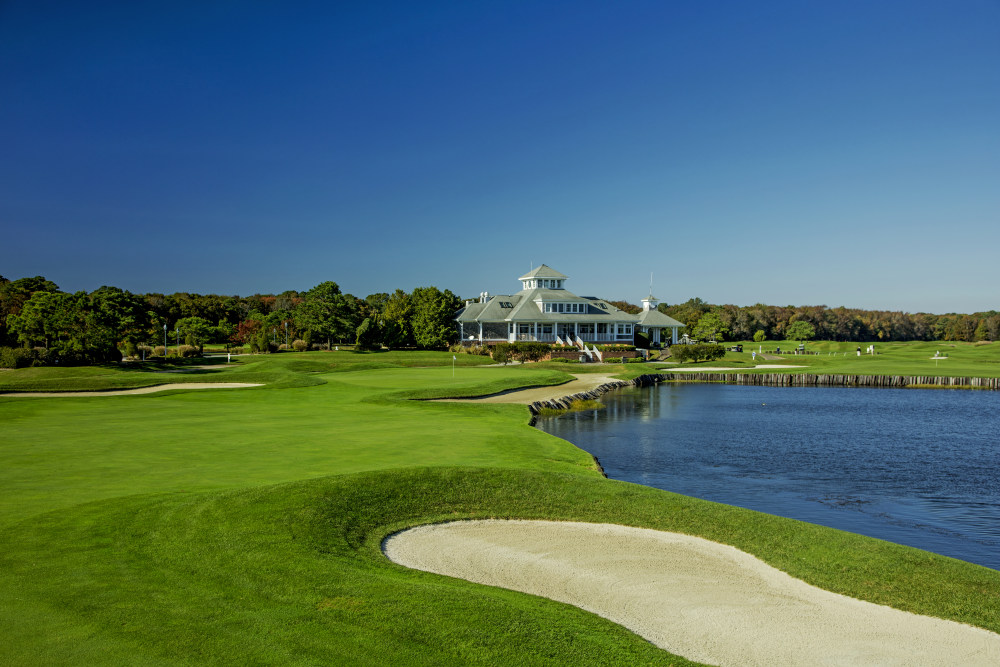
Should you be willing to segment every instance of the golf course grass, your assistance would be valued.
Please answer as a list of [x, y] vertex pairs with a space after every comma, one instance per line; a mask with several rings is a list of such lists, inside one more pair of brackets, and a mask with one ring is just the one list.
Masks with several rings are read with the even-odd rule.
[[[874, 355], [864, 353], [870, 343], [853, 343], [822, 341], [806, 342], [806, 351], [816, 354], [797, 355], [793, 353], [799, 343], [795, 340], [763, 343], [743, 342], [744, 352], [727, 352], [724, 359], [702, 365], [751, 368], [756, 364], [784, 364], [800, 368], [773, 368], [765, 371], [771, 373], [790, 372], [824, 374], [930, 376], [955, 377], [1000, 377], [1000, 342], [984, 343], [961, 343], [937, 341], [926, 342], [876, 343]], [[766, 353], [778, 348], [785, 352], [777, 358], [769, 353], [768, 359], [753, 358], [752, 352], [762, 349]], [[856, 349], [862, 347], [862, 355], [858, 357]], [[684, 364], [685, 367], [696, 367], [700, 364]], [[728, 347], [736, 343], [724, 343]], [[934, 358], [940, 352], [940, 358]]]
[[[531, 427], [525, 406], [498, 404], [453, 404], [410, 399], [480, 395], [520, 386], [554, 384], [569, 379], [561, 365], [483, 367], [488, 358], [438, 353], [310, 353], [244, 358], [229, 368], [191, 370], [192, 381], [263, 382], [263, 387], [108, 397], [0, 398], [0, 624], [0, 664], [637, 664], [687, 664], [613, 623], [565, 604], [398, 567], [382, 557], [381, 539], [409, 525], [464, 518], [539, 518], [615, 523], [689, 533], [738, 547], [811, 584], [862, 599], [1000, 631], [1000, 572], [870, 538], [601, 478], [589, 454]], [[0, 391], [101, 389], [180, 381], [189, 374], [141, 370], [45, 368], [0, 372]]]

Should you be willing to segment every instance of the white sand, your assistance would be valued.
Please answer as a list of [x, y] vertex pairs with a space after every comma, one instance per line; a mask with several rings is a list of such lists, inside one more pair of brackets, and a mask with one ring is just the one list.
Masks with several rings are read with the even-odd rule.
[[22, 392], [0, 393], [0, 397], [91, 397], [114, 396], [145, 394], [178, 389], [241, 388], [263, 386], [259, 383], [169, 383], [154, 386], [130, 389], [82, 392]]
[[542, 596], [577, 606], [625, 626], [663, 649], [693, 660], [720, 665], [1000, 665], [1000, 635], [954, 622], [921, 616], [831, 593], [804, 583], [735, 548], [688, 535], [604, 524], [537, 521], [463, 521], [414, 528], [389, 537], [383, 547], [389, 559], [405, 566]]

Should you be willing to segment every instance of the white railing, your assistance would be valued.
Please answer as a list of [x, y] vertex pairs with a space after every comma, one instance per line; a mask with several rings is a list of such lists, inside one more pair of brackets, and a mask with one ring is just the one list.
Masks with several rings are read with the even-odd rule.
[[544, 342], [554, 342], [561, 345], [560, 339], [556, 335], [554, 338], [552, 334], [518, 334], [516, 339], [519, 341]]
[[594, 357], [595, 355], [596, 357], [599, 362], [603, 362], [603, 356], [599, 349], [598, 351], [596, 345], [591, 351]]
[[563, 341], [559, 335], [555, 335], [555, 344], [561, 346], [567, 345], [567, 344], [563, 342]]

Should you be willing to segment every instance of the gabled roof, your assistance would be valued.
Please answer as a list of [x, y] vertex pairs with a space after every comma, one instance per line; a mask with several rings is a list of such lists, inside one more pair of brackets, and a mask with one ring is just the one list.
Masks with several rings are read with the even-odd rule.
[[456, 314], [456, 320], [462, 322], [476, 321], [478, 316], [483, 310], [487, 304], [476, 301], [469, 304], [460, 309]]
[[685, 325], [677, 320], [666, 315], [655, 309], [652, 309], [641, 312], [638, 316], [638, 323], [640, 326], [647, 327], [661, 328], [666, 327], [684, 327]]
[[568, 277], [558, 272], [544, 264], [543, 264], [517, 279], [521, 281], [533, 278], [560, 279], [567, 279]]
[[499, 295], [491, 297], [474, 319], [481, 321], [502, 321], [508, 319], [510, 315], [517, 307], [522, 300], [521, 294], [515, 295]]

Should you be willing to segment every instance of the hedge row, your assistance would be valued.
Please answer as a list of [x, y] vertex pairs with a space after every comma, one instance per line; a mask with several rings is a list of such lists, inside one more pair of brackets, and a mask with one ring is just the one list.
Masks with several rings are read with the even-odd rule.
[[690, 361], [694, 362], [707, 361], [711, 361], [723, 358], [726, 352], [725, 347], [719, 344], [694, 344], [690, 345], [674, 345], [670, 347], [671, 356], [671, 360], [681, 362]]

